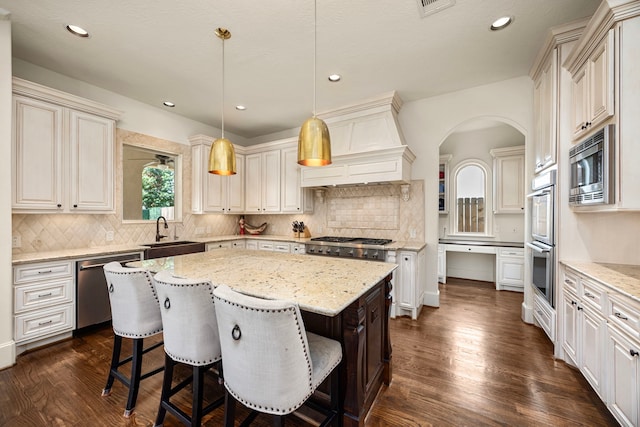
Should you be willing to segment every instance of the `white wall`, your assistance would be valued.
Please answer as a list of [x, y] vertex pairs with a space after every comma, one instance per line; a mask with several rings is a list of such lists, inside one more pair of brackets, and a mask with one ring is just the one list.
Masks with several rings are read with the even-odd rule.
[[[439, 306], [439, 294], [437, 276], [438, 215], [438, 185], [437, 176], [440, 144], [462, 123], [479, 118], [489, 118], [509, 124], [525, 136], [525, 141], [530, 146], [533, 124], [533, 86], [530, 77], [521, 77], [436, 97], [405, 103], [399, 115], [399, 120], [408, 145], [416, 155], [412, 171], [412, 179], [423, 179], [425, 183], [425, 228], [427, 248], [427, 294], [424, 301], [429, 305]], [[531, 306], [532, 297], [525, 287], [525, 305]], [[525, 225], [529, 214], [525, 210]], [[529, 177], [531, 172], [527, 171], [524, 176]], [[527, 157], [531, 150], [527, 147]]]
[[[16, 58], [14, 58], [13, 69], [14, 76], [108, 105], [123, 112], [117, 124], [119, 128], [183, 144], [189, 145], [188, 138], [193, 135], [202, 134], [214, 137], [220, 136], [221, 131], [217, 128], [185, 118], [161, 108], [148, 105], [124, 96], [63, 75]], [[237, 145], [246, 145], [246, 139], [225, 131], [225, 136]]]
[[12, 288], [11, 209], [11, 86], [11, 27], [10, 14], [0, 8], [0, 163], [0, 300], [0, 369], [15, 364], [15, 345], [13, 341], [13, 318], [12, 314], [13, 296]]

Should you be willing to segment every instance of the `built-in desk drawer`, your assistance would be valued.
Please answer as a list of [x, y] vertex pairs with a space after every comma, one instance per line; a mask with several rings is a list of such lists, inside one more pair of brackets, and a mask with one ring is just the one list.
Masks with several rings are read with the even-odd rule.
[[445, 251], [454, 252], [478, 253], [489, 254], [496, 254], [496, 247], [494, 246], [469, 245], [456, 244], [444, 244]]

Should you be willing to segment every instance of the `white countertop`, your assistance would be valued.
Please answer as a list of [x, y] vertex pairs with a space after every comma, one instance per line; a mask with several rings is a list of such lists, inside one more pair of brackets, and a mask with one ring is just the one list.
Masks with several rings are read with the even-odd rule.
[[639, 302], [640, 302], [640, 266], [635, 265], [587, 262], [581, 261], [567, 261], [563, 260], [561, 263], [609, 287], [618, 291]]
[[396, 269], [398, 265], [384, 262], [333, 258], [250, 250], [235, 249], [231, 251], [217, 250], [206, 252], [134, 262], [127, 265], [142, 267], [154, 272], [162, 270], [170, 270], [180, 277], [210, 280], [215, 286], [225, 284], [240, 292], [263, 298], [280, 299], [297, 302], [301, 309], [329, 316], [337, 315]]

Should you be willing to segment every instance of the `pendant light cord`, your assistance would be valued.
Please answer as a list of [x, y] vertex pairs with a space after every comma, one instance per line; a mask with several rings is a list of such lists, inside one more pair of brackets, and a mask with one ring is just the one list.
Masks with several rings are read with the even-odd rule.
[[225, 91], [225, 64], [224, 43], [225, 39], [223, 37], [222, 39], [222, 97], [221, 120], [221, 135], [223, 139], [224, 137], [224, 111]]
[[317, 2], [318, 1], [314, 0], [314, 49], [313, 72], [313, 117], [316, 117], [316, 82], [317, 78], [316, 76], [317, 48]]

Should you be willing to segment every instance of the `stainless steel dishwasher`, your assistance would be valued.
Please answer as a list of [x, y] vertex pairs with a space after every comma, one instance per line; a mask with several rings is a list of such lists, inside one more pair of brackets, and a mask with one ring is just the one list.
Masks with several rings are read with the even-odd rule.
[[103, 267], [107, 263], [115, 261], [119, 262], [124, 265], [128, 262], [139, 261], [141, 257], [140, 253], [129, 253], [105, 257], [94, 258], [83, 260], [78, 260], [76, 264], [76, 329], [79, 329], [98, 324], [111, 320], [111, 313], [108, 292]]

